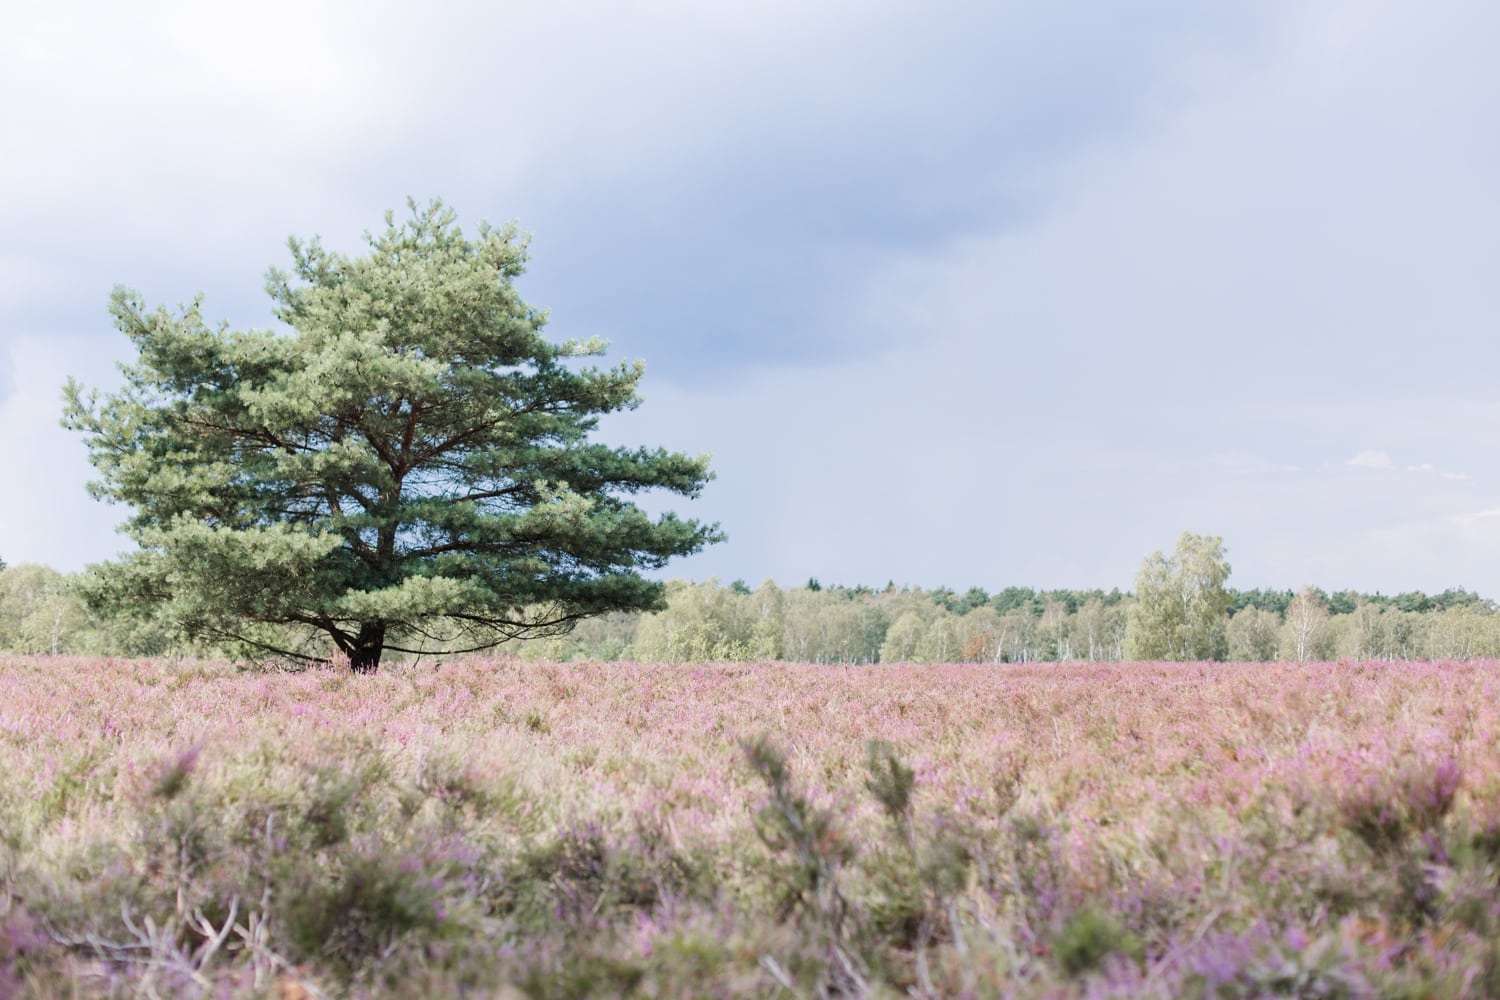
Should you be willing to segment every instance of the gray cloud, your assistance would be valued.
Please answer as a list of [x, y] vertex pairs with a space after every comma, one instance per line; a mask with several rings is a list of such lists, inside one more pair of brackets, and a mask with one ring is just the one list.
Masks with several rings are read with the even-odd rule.
[[[0, 223], [39, 274], [5, 305], [8, 320], [32, 327], [98, 328], [106, 289], [120, 280], [171, 302], [208, 290], [212, 308], [240, 323], [260, 322], [259, 276], [289, 233], [321, 232], [343, 246], [407, 196], [445, 195], [470, 217], [516, 218], [539, 235], [530, 293], [569, 329], [601, 331], [670, 376], [723, 379], [743, 365], [822, 361], [888, 346], [843, 315], [864, 274], [894, 255], [935, 251], [956, 239], [1006, 228], [1041, 212], [1035, 179], [1048, 165], [1109, 134], [1121, 132], [1163, 98], [1181, 61], [1204, 44], [1221, 47], [1261, 19], [1166, 1], [1114, 13], [1090, 5], [941, 3], [921, 11], [899, 4], [520, 4], [491, 9], [439, 4], [414, 21], [395, 8], [264, 8], [232, 12], [162, 1], [130, 15], [37, 8], [1, 54], [5, 86], [33, 99], [4, 113], [8, 186], [31, 193], [0, 211]], [[86, 234], [59, 219], [88, 220]]]
[[[1099, 5], [826, 3], [518, 4], [491, 12], [441, 4], [416, 21], [394, 7], [263, 7], [226, 13], [162, 2], [131, 15], [34, 6], [0, 42], [0, 86], [30, 98], [0, 107], [0, 181], [27, 196], [0, 204], [0, 337], [16, 346], [0, 434], [25, 437], [31, 500], [0, 498], [0, 556], [24, 550], [64, 567], [112, 552], [91, 531], [119, 514], [73, 509], [84, 473], [58, 456], [77, 445], [53, 430], [58, 377], [83, 357], [99, 382], [120, 345], [103, 330], [105, 294], [119, 280], [167, 303], [207, 290], [209, 314], [263, 324], [262, 270], [282, 261], [285, 236], [318, 233], [344, 249], [408, 195], [444, 194], [467, 220], [517, 218], [537, 235], [526, 295], [552, 311], [557, 335], [601, 333], [648, 362], [647, 406], [608, 428], [618, 438], [714, 452], [720, 475], [697, 512], [724, 521], [732, 541], [675, 569], [696, 576], [965, 584], [1128, 585], [1140, 558], [1186, 529], [1225, 534], [1238, 584], [1499, 589], [1500, 541], [1461, 518], [1497, 506], [1493, 323], [1500, 301], [1490, 270], [1500, 254], [1500, 79], [1489, 51], [1500, 10], [1474, 1], [1431, 10], [1393, 3]], [[1371, 446], [1440, 474], [1375, 476], [1341, 462]]]

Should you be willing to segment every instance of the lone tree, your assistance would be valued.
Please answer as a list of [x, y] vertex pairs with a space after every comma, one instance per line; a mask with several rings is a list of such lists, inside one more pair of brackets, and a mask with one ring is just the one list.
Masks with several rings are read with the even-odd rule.
[[1183, 533], [1171, 558], [1156, 551], [1143, 562], [1136, 579], [1134, 605], [1130, 608], [1125, 639], [1125, 653], [1134, 660], [1223, 660], [1228, 652], [1227, 629], [1228, 611], [1232, 602], [1225, 585], [1230, 572], [1221, 537]]
[[99, 477], [90, 492], [136, 509], [125, 528], [140, 550], [95, 571], [91, 597], [99, 604], [159, 605], [192, 636], [303, 660], [326, 661], [336, 647], [361, 674], [376, 671], [384, 651], [458, 653], [486, 649], [512, 638], [559, 634], [587, 615], [663, 607], [663, 585], [639, 575], [722, 538], [718, 528], [666, 513], [653, 519], [626, 497], [656, 488], [695, 498], [709, 478], [708, 459], [655, 449], [610, 447], [587, 440], [600, 415], [636, 407], [642, 362], [603, 369], [574, 360], [603, 354], [603, 341], [553, 343], [540, 334], [546, 316], [522, 302], [513, 285], [528, 256], [514, 228], [481, 226], [476, 240], [464, 237], [451, 210], [435, 201], [398, 226], [390, 213], [366, 255], [352, 258], [292, 239], [293, 274], [271, 270], [266, 285], [286, 332], [213, 329], [201, 317], [201, 297], [177, 311], [148, 310], [132, 291], [115, 289], [110, 313], [140, 353], [118, 393], [102, 396], [68, 381], [64, 425], [83, 432]]

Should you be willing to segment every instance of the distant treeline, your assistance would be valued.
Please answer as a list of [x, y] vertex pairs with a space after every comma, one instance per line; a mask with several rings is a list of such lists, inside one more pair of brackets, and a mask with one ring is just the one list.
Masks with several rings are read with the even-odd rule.
[[[666, 611], [653, 615], [614, 615], [583, 622], [567, 636], [525, 643], [518, 648], [522, 657], [552, 660], [779, 660], [832, 663], [1121, 661], [1131, 658], [1127, 639], [1135, 597], [1122, 591], [1010, 588], [992, 594], [976, 586], [967, 590], [823, 586], [813, 579], [804, 587], [783, 590], [770, 581], [753, 590], [739, 580], [725, 587], [712, 580], [700, 584], [672, 582]], [[1500, 658], [1500, 617], [1495, 604], [1469, 591], [1454, 589], [1433, 596], [1415, 591], [1393, 596], [1309, 589], [1229, 591], [1230, 609], [1222, 618], [1224, 657], [1236, 661], [1360, 659], [1453, 659]]]
[[[656, 614], [614, 614], [584, 621], [566, 636], [512, 643], [505, 650], [536, 660], [794, 661], [830, 663], [1120, 661], [1128, 658], [1132, 594], [1120, 591], [1008, 587], [1000, 591], [823, 585], [816, 580], [786, 590], [769, 581], [753, 589], [741, 581], [726, 584], [670, 582], [667, 610]], [[1494, 603], [1462, 588], [1431, 595], [1415, 591], [1394, 595], [1303, 590], [1229, 590], [1230, 606], [1222, 621], [1229, 660], [1500, 658], [1500, 616]], [[213, 655], [219, 651], [178, 636], [169, 623], [134, 614], [106, 615], [90, 611], [74, 591], [75, 578], [44, 566], [29, 564], [0, 569], [0, 651], [31, 654], [148, 655]]]
[[0, 561], [0, 651], [27, 654], [63, 654], [149, 656], [211, 654], [216, 651], [197, 646], [183, 639], [170, 624], [143, 614], [108, 615], [89, 611], [77, 591], [78, 574], [66, 575], [44, 565], [24, 564], [7, 567]]

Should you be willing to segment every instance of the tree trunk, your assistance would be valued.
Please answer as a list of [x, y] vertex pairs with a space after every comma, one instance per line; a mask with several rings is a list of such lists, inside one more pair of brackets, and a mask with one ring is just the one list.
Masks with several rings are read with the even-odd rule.
[[382, 654], [386, 627], [383, 622], [367, 622], [362, 624], [350, 655], [350, 667], [356, 674], [372, 674], [377, 671]]

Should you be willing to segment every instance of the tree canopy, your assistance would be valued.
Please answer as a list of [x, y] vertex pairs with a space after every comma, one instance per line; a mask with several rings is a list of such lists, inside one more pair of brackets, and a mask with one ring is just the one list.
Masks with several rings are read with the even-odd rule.
[[585, 617], [610, 611], [661, 608], [664, 586], [640, 574], [722, 538], [718, 528], [666, 513], [652, 518], [629, 498], [652, 488], [694, 498], [711, 477], [707, 457], [591, 442], [599, 416], [636, 407], [642, 362], [602, 368], [578, 360], [603, 354], [603, 341], [551, 342], [540, 334], [546, 317], [522, 301], [513, 285], [528, 256], [516, 229], [481, 226], [476, 239], [465, 238], [451, 210], [435, 201], [398, 225], [391, 213], [364, 256], [350, 257], [293, 239], [291, 274], [272, 269], [266, 285], [284, 330], [233, 331], [204, 322], [201, 296], [178, 310], [150, 309], [131, 291], [116, 288], [109, 311], [139, 352], [120, 391], [103, 396], [68, 381], [64, 423], [84, 433], [98, 475], [92, 493], [135, 508], [125, 528], [140, 550], [95, 570], [91, 599], [162, 607], [192, 635], [303, 659], [327, 659], [336, 648], [358, 672], [375, 671], [384, 652], [475, 651], [513, 638], [559, 633]]
[[1156, 551], [1143, 562], [1135, 583], [1136, 602], [1131, 608], [1125, 642], [1127, 655], [1138, 660], [1223, 660], [1228, 653], [1227, 620], [1233, 598], [1224, 585], [1230, 573], [1221, 537], [1184, 533], [1170, 558]]

